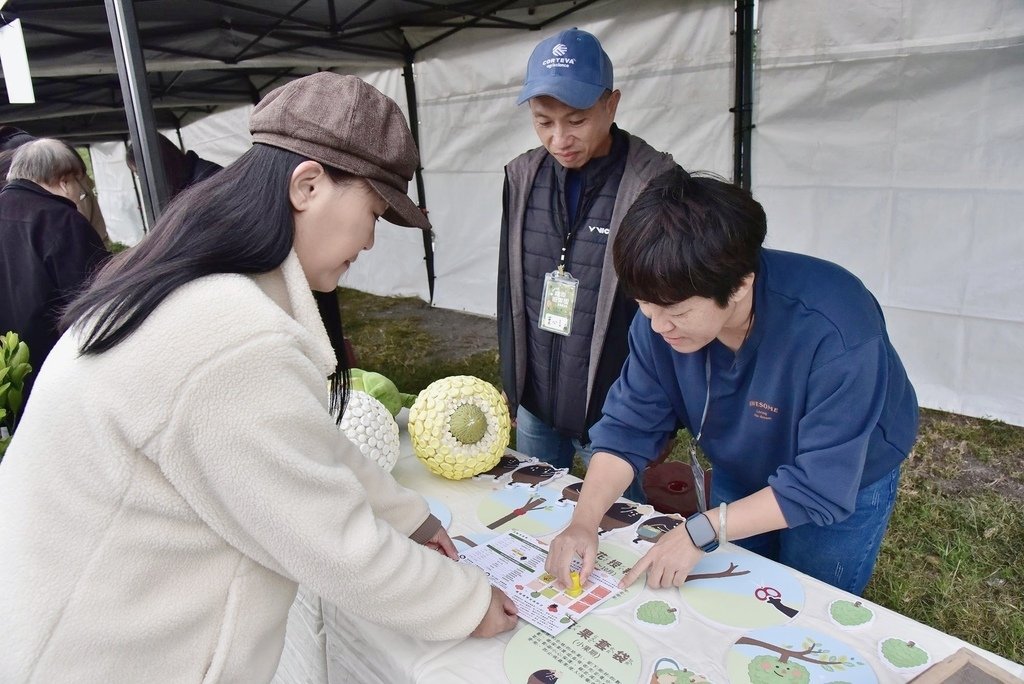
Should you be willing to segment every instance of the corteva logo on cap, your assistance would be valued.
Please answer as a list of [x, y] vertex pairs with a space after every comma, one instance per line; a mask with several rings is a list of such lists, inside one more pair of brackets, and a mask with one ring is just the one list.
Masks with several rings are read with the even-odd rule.
[[558, 67], [567, 68], [576, 64], [575, 58], [564, 57], [568, 51], [566, 44], [558, 43], [552, 49], [552, 53], [555, 57], [545, 59], [541, 65], [549, 69]]

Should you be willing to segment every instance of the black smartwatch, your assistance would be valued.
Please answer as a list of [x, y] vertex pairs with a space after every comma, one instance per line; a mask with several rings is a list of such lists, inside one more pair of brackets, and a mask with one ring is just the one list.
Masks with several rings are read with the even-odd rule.
[[689, 535], [694, 546], [707, 553], [711, 552], [718, 548], [719, 544], [716, 532], [707, 516], [703, 513], [697, 513], [686, 519], [685, 524], [686, 531]]

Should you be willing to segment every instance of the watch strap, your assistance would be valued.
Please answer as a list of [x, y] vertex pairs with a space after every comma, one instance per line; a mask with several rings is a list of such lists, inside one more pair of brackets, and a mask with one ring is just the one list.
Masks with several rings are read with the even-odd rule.
[[[718, 540], [710, 521], [706, 514], [699, 512], [686, 519], [684, 525], [692, 543], [698, 548], [708, 554], [718, 548], [719, 544]], [[695, 535], [694, 531], [698, 526], [702, 527], [706, 526], [707, 535]], [[700, 517], [704, 519], [704, 524], [695, 521]]]

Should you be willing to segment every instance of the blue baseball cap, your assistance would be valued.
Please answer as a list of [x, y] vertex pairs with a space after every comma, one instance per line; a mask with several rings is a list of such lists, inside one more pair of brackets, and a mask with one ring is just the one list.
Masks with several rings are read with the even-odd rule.
[[544, 40], [535, 47], [528, 63], [525, 82], [517, 100], [517, 105], [537, 96], [550, 96], [575, 109], [587, 109], [594, 105], [604, 92], [613, 88], [613, 69], [611, 61], [594, 35], [573, 27]]

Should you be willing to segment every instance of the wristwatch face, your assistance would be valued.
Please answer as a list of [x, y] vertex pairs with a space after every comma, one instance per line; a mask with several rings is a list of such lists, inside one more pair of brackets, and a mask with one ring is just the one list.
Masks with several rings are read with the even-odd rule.
[[713, 527], [708, 519], [706, 515], [699, 513], [692, 516], [685, 521], [685, 527], [695, 546], [707, 552], [714, 550], [718, 546], [717, 537]]

